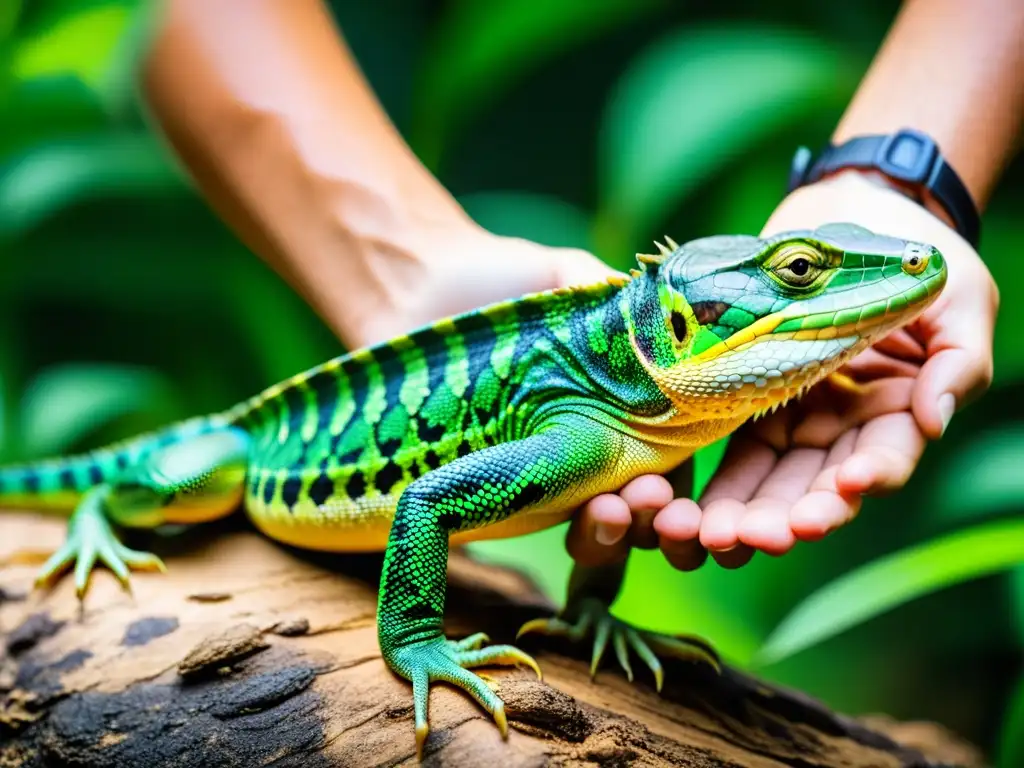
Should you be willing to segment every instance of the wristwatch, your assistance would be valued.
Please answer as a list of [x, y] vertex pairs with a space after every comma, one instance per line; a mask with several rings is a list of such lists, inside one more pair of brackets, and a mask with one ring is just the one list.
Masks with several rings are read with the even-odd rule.
[[904, 128], [892, 134], [857, 136], [839, 145], [828, 144], [815, 158], [807, 147], [799, 147], [794, 156], [790, 172], [788, 192], [845, 169], [873, 170], [878, 172], [901, 187], [917, 193], [919, 203], [925, 191], [949, 214], [957, 231], [974, 247], [978, 247], [980, 236], [980, 217], [976, 206], [960, 177], [944, 159], [936, 142], [920, 131]]

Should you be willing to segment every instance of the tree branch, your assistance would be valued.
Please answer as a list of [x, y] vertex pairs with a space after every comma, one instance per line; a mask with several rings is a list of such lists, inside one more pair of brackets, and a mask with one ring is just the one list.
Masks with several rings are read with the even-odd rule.
[[[36, 565], [16, 564], [0, 570], [0, 749], [0, 766], [295, 766], [310, 767], [415, 764], [410, 688], [385, 667], [378, 652], [374, 620], [380, 557], [303, 553], [278, 546], [236, 521], [155, 542], [170, 571], [168, 575], [134, 575], [134, 598], [122, 592], [109, 572], [97, 571], [83, 610], [78, 607], [68, 578], [48, 594], [29, 593]], [[546, 675], [541, 683], [528, 670], [486, 670], [499, 686], [512, 727], [508, 742], [502, 741], [492, 721], [462, 693], [438, 684], [432, 693], [425, 764], [441, 766], [629, 765], [634, 766], [872, 766], [897, 768], [984, 764], [977, 751], [930, 725], [858, 720], [834, 713], [809, 697], [769, 686], [732, 668], [719, 677], [703, 667], [667, 661], [665, 688], [660, 698], [642, 675], [632, 685], [610, 665], [591, 683], [584, 648], [546, 638], [529, 641]], [[552, 612], [535, 588], [516, 573], [476, 564], [463, 555], [452, 554], [446, 628], [455, 636], [485, 630], [495, 642], [510, 641], [522, 621]], [[11, 555], [18, 545], [55, 546], [63, 536], [62, 521], [5, 513], [0, 526], [0, 558]]]

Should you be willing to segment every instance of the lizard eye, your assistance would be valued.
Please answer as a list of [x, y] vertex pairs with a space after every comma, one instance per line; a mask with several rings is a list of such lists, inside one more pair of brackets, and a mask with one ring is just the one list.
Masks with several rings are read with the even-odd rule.
[[902, 268], [904, 272], [913, 275], [921, 274], [927, 266], [929, 261], [929, 256], [927, 251], [921, 247], [914, 244], [907, 247], [903, 255], [902, 262]]
[[810, 264], [807, 259], [800, 257], [795, 259], [788, 265], [788, 269], [796, 276], [804, 276], [810, 268]]
[[796, 288], [802, 288], [812, 285], [823, 272], [824, 266], [822, 255], [805, 244], [783, 248], [769, 263], [768, 268], [772, 275], [785, 285]]

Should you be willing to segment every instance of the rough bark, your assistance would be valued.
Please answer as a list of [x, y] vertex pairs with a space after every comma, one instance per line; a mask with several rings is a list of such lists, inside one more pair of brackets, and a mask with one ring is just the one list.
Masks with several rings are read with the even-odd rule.
[[[132, 596], [122, 593], [108, 572], [97, 571], [83, 609], [79, 609], [68, 578], [46, 595], [28, 591], [36, 565], [10, 565], [0, 571], [0, 767], [29, 766], [349, 766], [415, 764], [410, 688], [386, 669], [377, 650], [374, 620], [379, 558], [312, 555], [280, 547], [239, 524], [202, 528], [154, 547], [169, 565], [169, 575], [136, 574]], [[535, 653], [546, 675], [541, 683], [528, 670], [488, 670], [506, 702], [512, 732], [504, 743], [490, 719], [463, 694], [439, 684], [431, 694], [431, 732], [424, 763], [439, 766], [730, 766], [747, 768], [859, 766], [892, 767], [983, 764], [977, 752], [933, 725], [858, 720], [834, 713], [803, 695], [773, 688], [730, 668], [720, 678], [694, 665], [668, 663], [665, 689], [660, 698], [644, 676], [631, 685], [610, 666], [590, 682], [585, 648], [535, 641], [523, 645]], [[516, 573], [482, 566], [456, 553], [451, 560], [447, 626], [454, 635], [484, 630], [497, 642], [509, 640], [522, 621], [552, 611], [535, 589]], [[45, 552], [64, 536], [61, 521], [6, 513], [0, 524], [0, 559], [25, 546]]]

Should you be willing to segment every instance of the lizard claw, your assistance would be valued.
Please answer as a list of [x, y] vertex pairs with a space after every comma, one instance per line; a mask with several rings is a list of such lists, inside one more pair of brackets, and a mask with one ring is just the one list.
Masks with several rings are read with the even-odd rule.
[[541, 677], [540, 668], [532, 657], [512, 646], [502, 645], [483, 647], [487, 640], [486, 634], [479, 633], [457, 641], [450, 641], [440, 637], [400, 647], [386, 654], [386, 660], [393, 670], [412, 682], [417, 757], [421, 760], [429, 731], [428, 708], [429, 685], [436, 680], [445, 681], [467, 692], [492, 716], [503, 738], [508, 738], [508, 725], [503, 702], [492, 689], [494, 682], [467, 670], [474, 667], [489, 665], [527, 665]]
[[663, 688], [664, 671], [657, 654], [707, 664], [720, 674], [721, 664], [715, 651], [699, 638], [687, 636], [673, 636], [639, 630], [611, 615], [606, 605], [597, 599], [589, 599], [581, 603], [578, 620], [571, 623], [559, 617], [534, 619], [525, 623], [517, 633], [517, 637], [533, 632], [554, 636], [563, 636], [574, 642], [580, 642], [593, 626], [594, 637], [590, 668], [591, 679], [595, 678], [610, 639], [616, 656], [628, 680], [633, 682], [633, 672], [629, 658], [629, 649], [633, 650], [645, 663], [654, 675], [657, 692]]
[[79, 600], [83, 600], [88, 590], [91, 574], [98, 561], [111, 570], [126, 591], [130, 592], [130, 569], [166, 572], [166, 567], [160, 558], [152, 554], [131, 549], [125, 546], [118, 541], [109, 523], [100, 513], [87, 508], [81, 508], [70, 524], [66, 541], [43, 565], [35, 581], [36, 588], [45, 587], [55, 582], [63, 572], [74, 564], [74, 578], [76, 595]]

